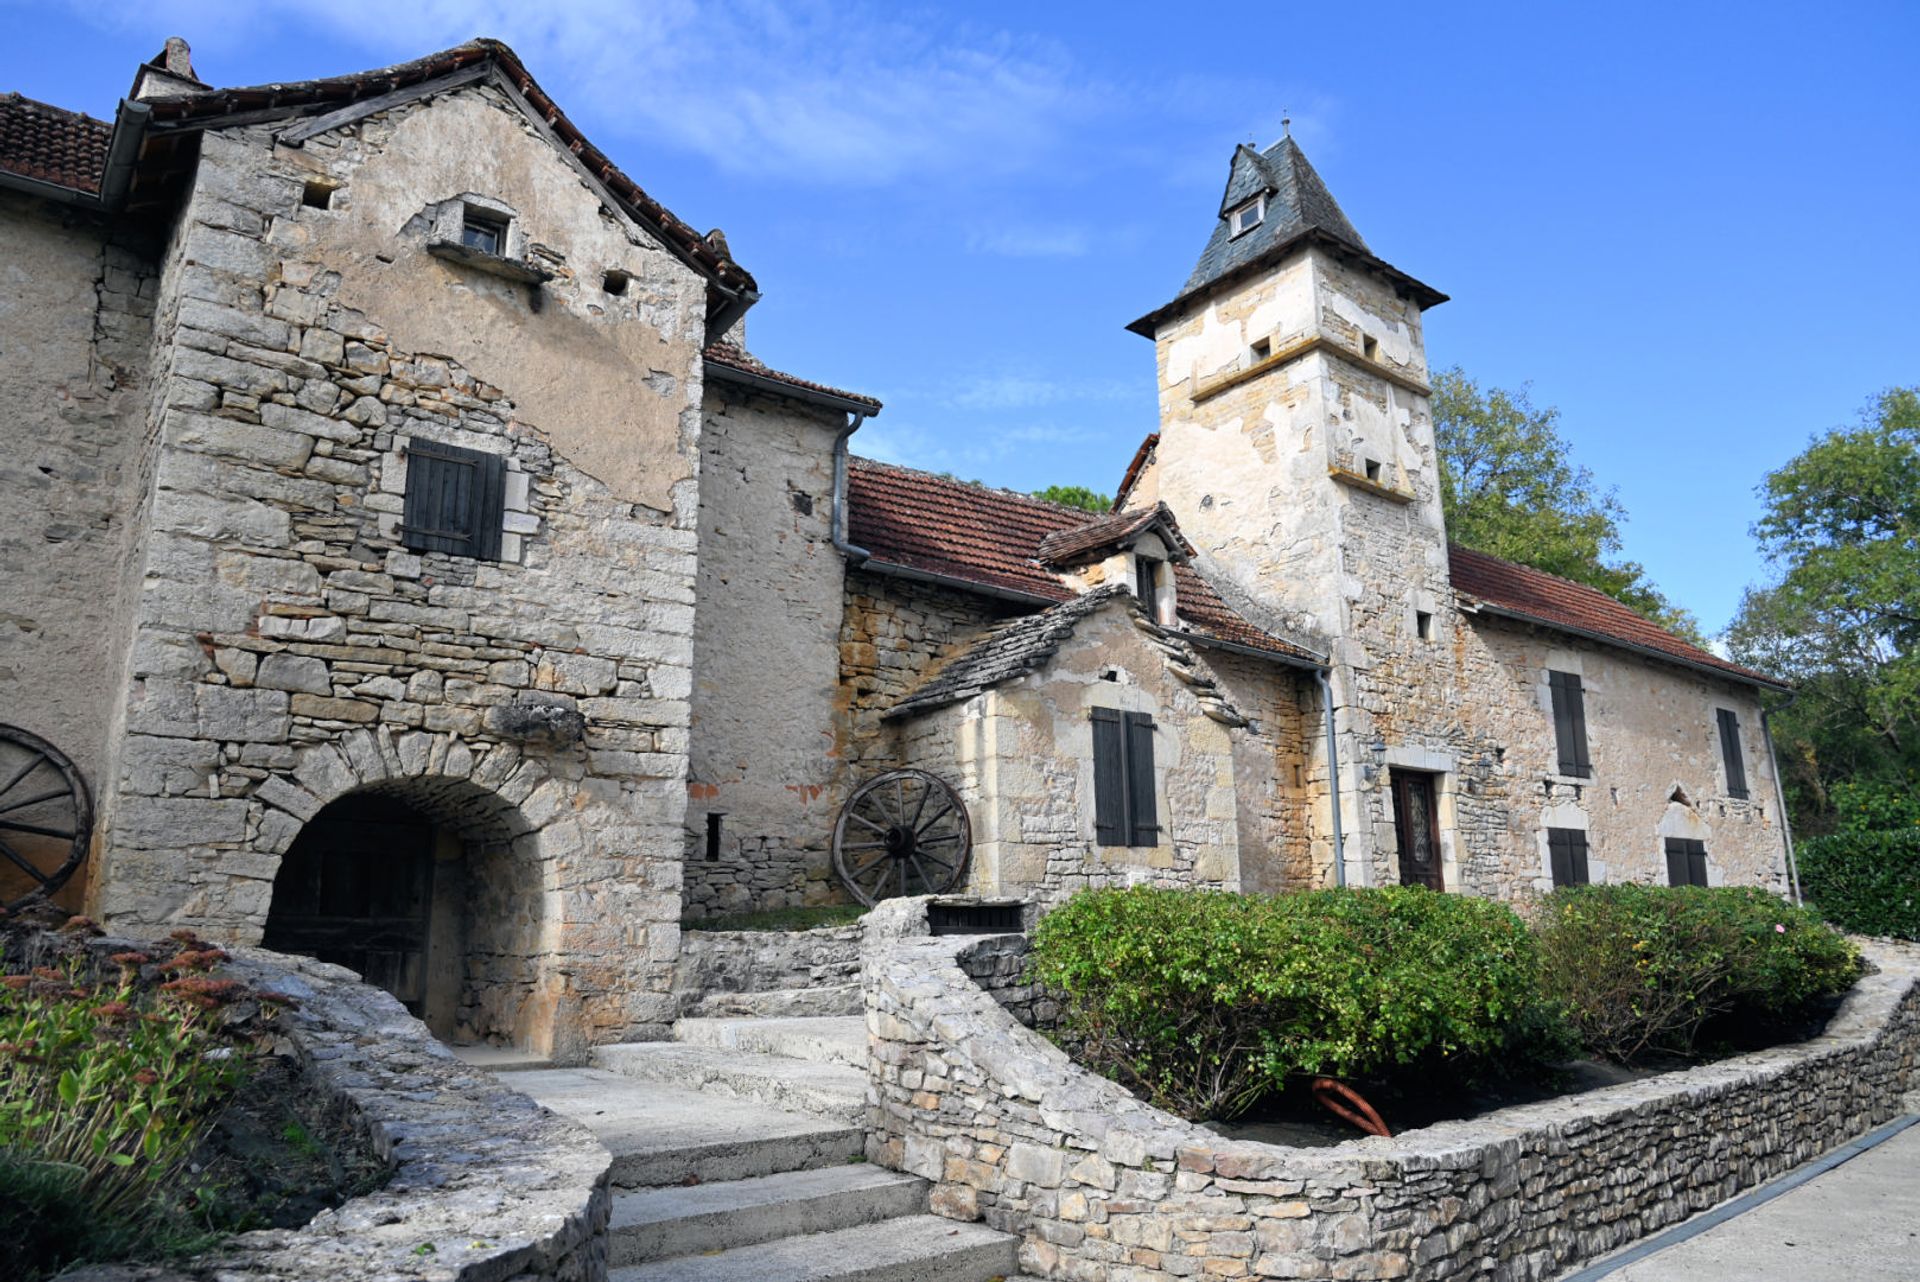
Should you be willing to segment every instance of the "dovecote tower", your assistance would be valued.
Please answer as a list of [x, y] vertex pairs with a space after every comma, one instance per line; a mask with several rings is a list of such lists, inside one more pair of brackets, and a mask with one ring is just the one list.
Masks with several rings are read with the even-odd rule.
[[1363, 615], [1386, 610], [1409, 629], [1430, 625], [1448, 576], [1422, 332], [1422, 313], [1446, 297], [1374, 256], [1291, 137], [1262, 152], [1238, 146], [1207, 246], [1178, 297], [1128, 327], [1156, 343], [1160, 417], [1154, 487], [1210, 562], [1258, 602], [1309, 619], [1326, 635], [1375, 644]]

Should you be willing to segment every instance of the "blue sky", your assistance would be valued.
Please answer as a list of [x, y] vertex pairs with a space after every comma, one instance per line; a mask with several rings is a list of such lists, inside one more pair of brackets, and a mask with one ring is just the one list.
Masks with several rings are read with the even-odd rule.
[[751, 346], [770, 364], [881, 397], [888, 408], [855, 442], [864, 452], [1024, 490], [1057, 481], [1111, 490], [1138, 440], [1156, 424], [1151, 344], [1121, 327], [1174, 295], [1206, 239], [1234, 143], [1276, 139], [1283, 117], [1375, 252], [1454, 297], [1428, 317], [1429, 359], [1558, 406], [1576, 455], [1630, 512], [1626, 551], [1711, 630], [1727, 622], [1745, 585], [1766, 575], [1748, 535], [1762, 476], [1887, 385], [1920, 383], [1913, 305], [1920, 286], [1920, 96], [1914, 92], [1920, 5], [1336, 5], [763, 3], [284, 0], [1, 4], [0, 88], [105, 116], [167, 34], [186, 36], [202, 77], [222, 86], [308, 78], [400, 61], [481, 33], [505, 38], [582, 127], [657, 197], [698, 227], [721, 226], [766, 295], [749, 320]]

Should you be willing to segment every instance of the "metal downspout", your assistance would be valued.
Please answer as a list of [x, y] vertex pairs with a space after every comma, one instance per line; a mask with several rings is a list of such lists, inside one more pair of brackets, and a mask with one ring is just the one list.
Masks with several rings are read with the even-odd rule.
[[1334, 850], [1334, 869], [1336, 887], [1346, 886], [1346, 873], [1341, 811], [1340, 772], [1331, 680], [1327, 669], [1317, 669], [1316, 676], [1322, 694], [1329, 773], [1330, 801]]
[[109, 211], [116, 211], [127, 195], [153, 110], [149, 103], [123, 99], [118, 107], [101, 184], [100, 204]]
[[871, 557], [871, 552], [847, 542], [847, 492], [849, 448], [850, 437], [859, 429], [867, 415], [852, 412], [848, 423], [835, 438], [832, 457], [833, 481], [831, 524], [831, 537], [834, 548], [847, 557], [850, 564], [856, 567], [867, 561]]
[[[1775, 785], [1776, 799], [1783, 834], [1794, 902], [1796, 906], [1805, 906], [1798, 873], [1794, 845], [1784, 792], [1784, 788], [1770, 727], [1770, 711], [1763, 702], [1761, 706], [1761, 720], [1764, 740]], [[1787, 701], [1789, 707], [1797, 693]]]

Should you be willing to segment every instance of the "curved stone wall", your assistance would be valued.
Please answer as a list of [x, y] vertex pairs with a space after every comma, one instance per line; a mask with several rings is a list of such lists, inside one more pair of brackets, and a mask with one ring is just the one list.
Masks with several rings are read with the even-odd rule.
[[[492, 1074], [461, 1063], [392, 997], [339, 966], [260, 950], [240, 949], [220, 973], [297, 998], [300, 1006], [286, 1015], [286, 1043], [278, 1050], [296, 1059], [317, 1086], [343, 1097], [393, 1172], [384, 1188], [319, 1215], [303, 1229], [247, 1232], [185, 1265], [168, 1268], [102, 1266], [67, 1274], [75, 1282], [182, 1282], [245, 1277], [250, 1282], [312, 1282], [316, 1279], [430, 1278], [445, 1282], [601, 1282], [606, 1277], [610, 1155], [586, 1129], [539, 1106]], [[97, 947], [126, 948], [128, 941], [94, 941]]]
[[1866, 950], [1879, 972], [1864, 979], [1820, 1038], [1702, 1067], [1382, 1139], [1365, 1137], [1320, 1150], [1231, 1141], [1144, 1104], [1116, 1084], [1080, 1068], [969, 976], [968, 969], [1005, 976], [1004, 941], [908, 935], [888, 942], [870, 933], [863, 983], [872, 1050], [873, 1128], [870, 1159], [935, 1181], [934, 1211], [1022, 1234], [1022, 1268], [1036, 1276], [1090, 1282], [1152, 1282], [1197, 1276], [1308, 1279], [1544, 1278], [1653, 1232], [1785, 1171], [1899, 1113], [1902, 1093], [1920, 1084], [1920, 948], [1876, 944]]

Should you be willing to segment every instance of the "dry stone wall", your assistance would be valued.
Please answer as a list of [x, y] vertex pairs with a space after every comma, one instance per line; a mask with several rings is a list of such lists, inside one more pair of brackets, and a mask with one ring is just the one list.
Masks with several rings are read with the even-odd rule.
[[[904, 936], [869, 952], [863, 979], [871, 1039], [872, 1161], [933, 1180], [933, 1211], [1022, 1235], [1021, 1265], [1029, 1275], [1086, 1282], [1166, 1282], [1193, 1277], [1311, 1279], [1545, 1279], [1712, 1206], [1898, 1114], [1904, 1092], [1920, 1083], [1920, 952], [1902, 945], [1869, 948], [1879, 972], [1864, 979], [1820, 1038], [1695, 1069], [1404, 1134], [1310, 1151], [1228, 1140], [1144, 1105], [1116, 1084], [1079, 1068], [1062, 1051], [1016, 1021], [1018, 1005], [980, 987], [968, 971], [1005, 978], [1009, 948], [996, 940]], [[913, 912], [915, 904], [887, 905], [870, 916]]]
[[[693, 271], [613, 211], [498, 89], [474, 87], [379, 114], [290, 150], [264, 126], [209, 132], [159, 291], [169, 335], [155, 374], [155, 470], [97, 903], [116, 923], [183, 923], [241, 942], [259, 938], [279, 857], [313, 811], [368, 781], [455, 778], [518, 810], [512, 854], [532, 867], [540, 980], [514, 1035], [556, 1053], [665, 1026], [678, 928], [694, 603], [695, 501], [705, 292]], [[503, 457], [508, 480], [500, 562], [407, 550], [399, 531], [408, 441], [453, 444]], [[428, 255], [425, 242], [446, 202], [474, 192], [514, 209], [517, 244], [552, 277], [533, 287]], [[585, 732], [574, 742], [528, 740], [505, 713], [529, 702], [580, 714]], [[601, 288], [614, 267], [631, 282], [618, 297]]]

